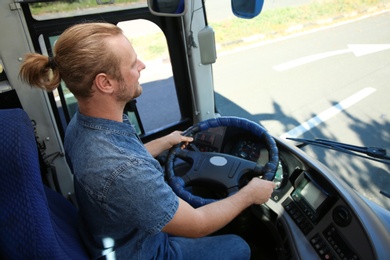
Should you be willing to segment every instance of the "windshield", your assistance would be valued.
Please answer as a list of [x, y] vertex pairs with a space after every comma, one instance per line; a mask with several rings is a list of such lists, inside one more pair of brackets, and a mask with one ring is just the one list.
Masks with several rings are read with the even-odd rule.
[[[355, 1], [315, 0], [289, 1], [285, 0], [273, 1], [265, 1], [262, 13], [256, 18], [249, 20], [235, 18], [223, 0], [206, 1], [208, 21], [215, 31], [217, 46], [217, 61], [213, 66], [217, 110], [222, 115], [233, 115], [248, 118], [263, 125], [275, 136], [281, 137], [320, 138], [362, 146], [371, 146], [384, 148], [390, 153], [389, 86], [390, 64], [390, 0]], [[390, 210], [390, 199], [382, 194], [390, 192], [390, 166], [321, 147], [307, 146], [302, 150], [323, 163], [362, 195]], [[288, 141], [295, 145], [298, 142]]]

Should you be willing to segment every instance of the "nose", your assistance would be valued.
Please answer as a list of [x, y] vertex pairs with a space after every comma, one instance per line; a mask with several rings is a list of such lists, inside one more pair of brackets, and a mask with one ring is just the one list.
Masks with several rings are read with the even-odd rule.
[[141, 71], [145, 69], [146, 67], [146, 65], [140, 60], [138, 60], [139, 66], [138, 67], [139, 71]]

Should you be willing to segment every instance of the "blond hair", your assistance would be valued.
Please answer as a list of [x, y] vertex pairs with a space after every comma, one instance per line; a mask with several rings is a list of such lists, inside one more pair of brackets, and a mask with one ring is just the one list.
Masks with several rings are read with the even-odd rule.
[[74, 94], [76, 98], [86, 98], [91, 96], [92, 92], [91, 87], [95, 77], [99, 73], [105, 73], [113, 77], [118, 80], [122, 79], [119, 68], [120, 62], [120, 57], [109, 47], [108, 38], [122, 34], [122, 30], [118, 27], [112, 24], [106, 23], [83, 23], [72, 26], [63, 32], [54, 45], [54, 57], [49, 57], [39, 54], [27, 54], [24, 61], [21, 65], [19, 74], [22, 80], [31, 85], [48, 91], [52, 91], [59, 86], [61, 79], [64, 81], [68, 89]]

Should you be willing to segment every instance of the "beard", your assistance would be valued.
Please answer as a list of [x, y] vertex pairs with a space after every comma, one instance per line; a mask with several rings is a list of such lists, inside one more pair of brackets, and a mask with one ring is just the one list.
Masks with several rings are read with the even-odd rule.
[[143, 90], [142, 86], [138, 83], [136, 86], [136, 92], [134, 94], [133, 98], [137, 98], [138, 97], [142, 94], [142, 90]]
[[142, 87], [139, 83], [131, 88], [129, 85], [127, 85], [125, 81], [121, 81], [119, 86], [119, 90], [115, 93], [117, 102], [118, 101], [124, 102], [126, 103], [138, 97], [142, 94]]

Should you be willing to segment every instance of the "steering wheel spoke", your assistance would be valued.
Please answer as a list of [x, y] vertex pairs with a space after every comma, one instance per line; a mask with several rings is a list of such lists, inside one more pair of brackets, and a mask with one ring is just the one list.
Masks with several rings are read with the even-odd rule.
[[227, 187], [236, 186], [238, 182], [244, 174], [250, 172], [254, 174], [260, 174], [260, 167], [254, 162], [241, 158], [225, 154], [206, 152], [201, 153], [189, 152], [190, 156], [186, 158], [180, 158], [184, 160], [191, 158], [193, 163], [191, 168], [182, 178], [185, 180], [186, 184], [190, 184], [194, 182], [204, 181], [221, 185]]
[[230, 187], [228, 190], [227, 188], [227, 192], [228, 196], [229, 196], [233, 195], [239, 191], [239, 187], [237, 186], [233, 186], [234, 187]]

